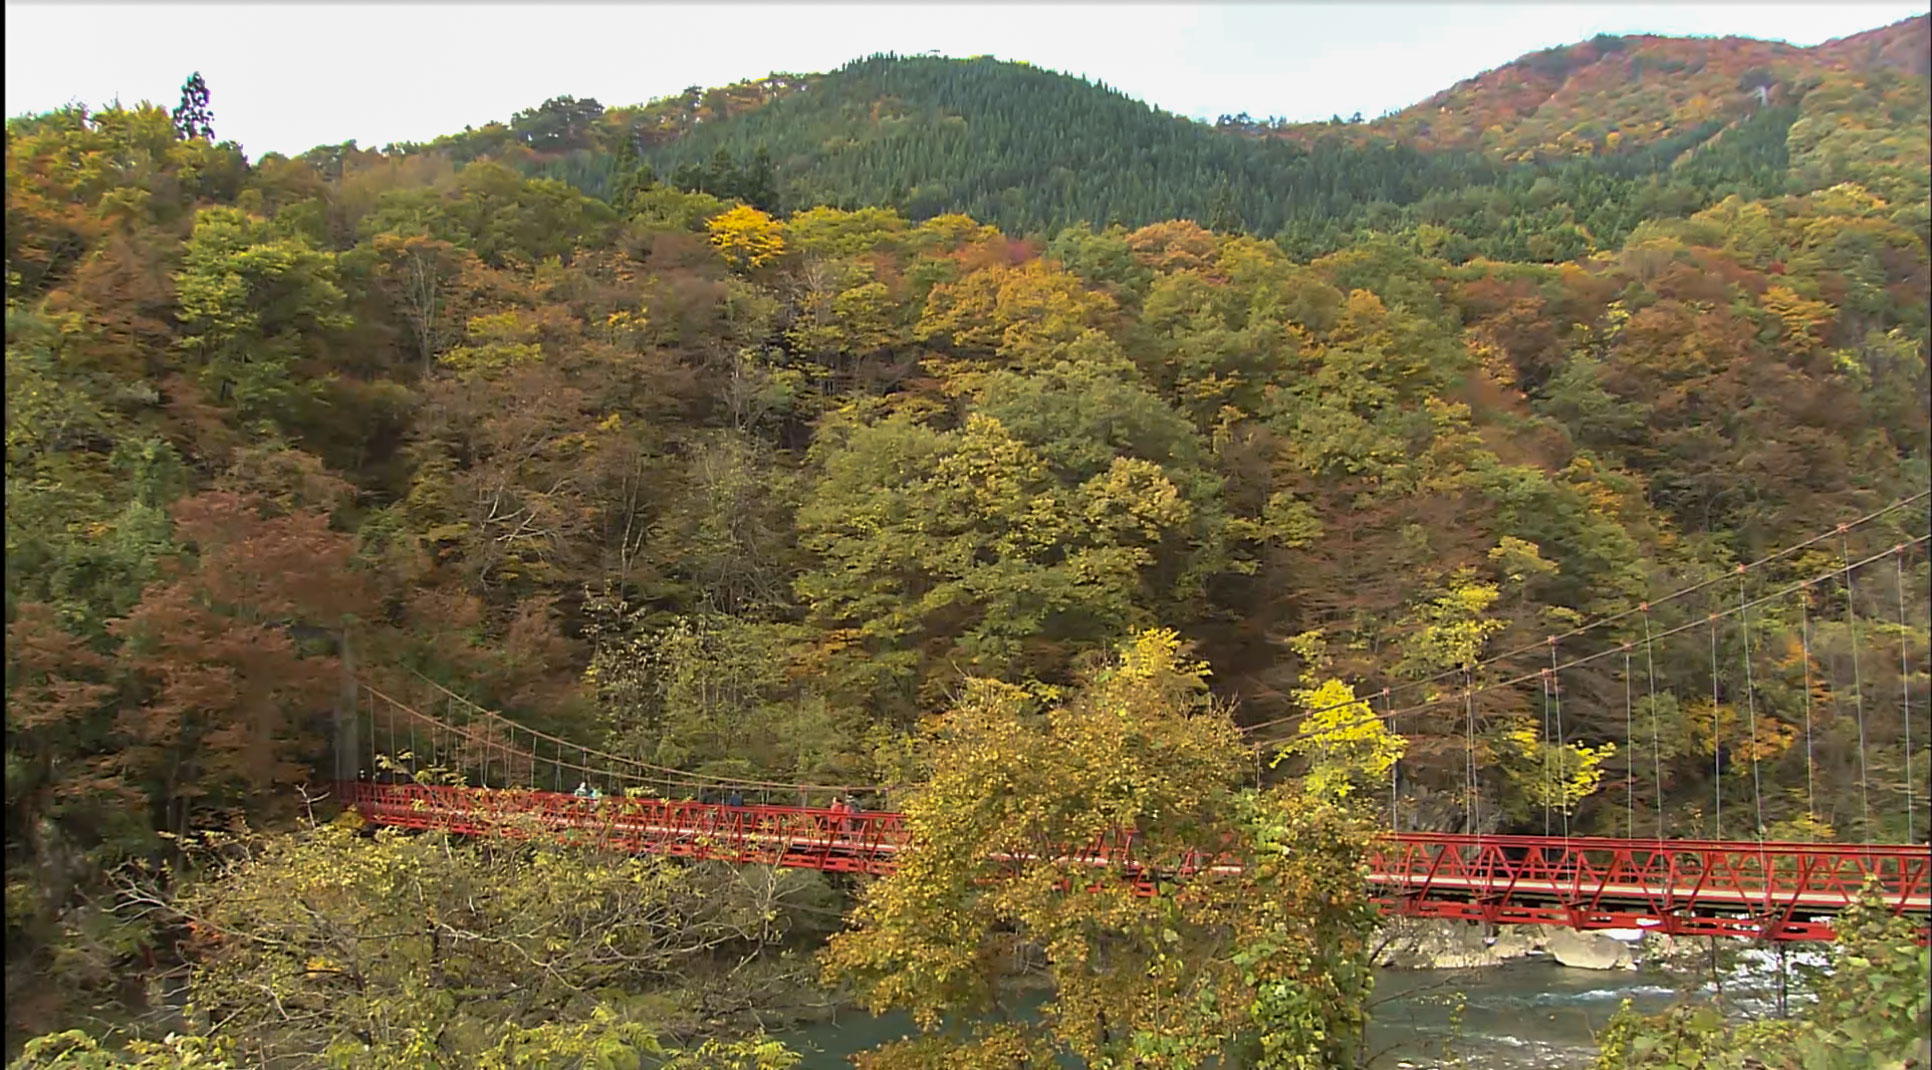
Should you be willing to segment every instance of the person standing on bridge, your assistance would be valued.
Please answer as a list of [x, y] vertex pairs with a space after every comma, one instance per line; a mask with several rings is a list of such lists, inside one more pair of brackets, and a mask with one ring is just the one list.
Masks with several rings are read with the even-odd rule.
[[742, 792], [735, 788], [730, 791], [725, 800], [725, 804], [730, 807], [741, 807], [745, 804]]
[[581, 781], [573, 793], [577, 798], [589, 798], [591, 793], [586, 781]]
[[835, 795], [830, 807], [831, 816], [830, 829], [836, 836], [845, 826], [846, 805], [843, 797]]

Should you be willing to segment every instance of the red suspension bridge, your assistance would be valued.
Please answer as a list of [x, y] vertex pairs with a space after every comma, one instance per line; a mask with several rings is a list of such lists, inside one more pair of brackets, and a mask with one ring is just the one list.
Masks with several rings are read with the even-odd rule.
[[[1870, 885], [1895, 913], [1932, 919], [1932, 786], [1932, 704], [1925, 492], [1751, 563], [1516, 650], [1422, 680], [1392, 683], [1359, 702], [1247, 727], [1259, 750], [1320, 738], [1375, 719], [1438, 755], [1462, 749], [1461, 777], [1443, 775], [1447, 762], [1391, 772], [1387, 832], [1370, 848], [1368, 882], [1389, 915], [1791, 941], [1831, 939], [1833, 918]], [[545, 838], [680, 857], [884, 876], [913, 841], [907, 819], [890, 808], [903, 789], [882, 785], [801, 784], [708, 776], [649, 764], [537, 732], [418, 677], [408, 698], [358, 683], [355, 716], [337, 724], [338, 797], [373, 824], [483, 836]], [[1127, 831], [1066, 848], [1059, 857], [1117, 874], [1152, 895], [1162, 880], [1199, 878], [1240, 863], [1198, 851], [1150, 857], [1138, 837]], [[1622, 826], [1622, 837], [1571, 834], [1581, 818], [1565, 788], [1591, 747], [1617, 764], [1590, 803], [1596, 828]], [[1541, 818], [1542, 835], [1504, 834], [1497, 829]], [[827, 803], [861, 796], [870, 809], [849, 812]], [[1528, 779], [1511, 789], [1502, 782], [1511, 760]], [[596, 785], [597, 799], [571, 790]]]

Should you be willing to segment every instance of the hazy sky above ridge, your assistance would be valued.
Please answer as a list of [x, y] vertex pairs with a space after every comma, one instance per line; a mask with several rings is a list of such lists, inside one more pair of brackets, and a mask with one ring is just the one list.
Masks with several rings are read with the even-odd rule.
[[1313, 121], [1360, 111], [1368, 117], [1415, 103], [1443, 87], [1539, 48], [1572, 43], [1602, 32], [1759, 37], [1808, 46], [1927, 12], [1925, 3], [1526, 4], [1019, 4], [707, 5], [333, 4], [114, 5], [70, 2], [6, 4], [5, 107], [10, 116], [77, 103], [148, 100], [172, 108], [187, 73], [198, 68], [210, 85], [217, 135], [240, 142], [251, 156], [355, 139], [364, 147], [426, 139], [499, 118], [557, 95], [595, 98], [606, 105], [637, 104], [694, 85], [711, 86], [777, 71], [820, 72], [873, 52], [987, 54], [1097, 79], [1168, 111], [1209, 120], [1228, 112]]

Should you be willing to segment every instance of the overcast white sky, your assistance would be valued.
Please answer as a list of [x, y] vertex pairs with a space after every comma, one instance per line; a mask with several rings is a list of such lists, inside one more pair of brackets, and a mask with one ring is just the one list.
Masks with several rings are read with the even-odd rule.
[[1576, 42], [1599, 32], [1754, 36], [1807, 46], [1927, 12], [1926, 3], [1528, 4], [1020, 4], [708, 5], [334, 4], [116, 5], [69, 3], [6, 4], [5, 108], [12, 116], [67, 104], [149, 100], [172, 108], [186, 74], [199, 68], [210, 86], [217, 135], [241, 142], [251, 156], [355, 139], [367, 148], [454, 132], [566, 94], [620, 105], [781, 70], [820, 71], [872, 52], [990, 54], [1101, 80], [1167, 110], [1207, 120], [1225, 112], [1315, 120], [1360, 111], [1368, 117], [1411, 104], [1459, 80], [1539, 48]]

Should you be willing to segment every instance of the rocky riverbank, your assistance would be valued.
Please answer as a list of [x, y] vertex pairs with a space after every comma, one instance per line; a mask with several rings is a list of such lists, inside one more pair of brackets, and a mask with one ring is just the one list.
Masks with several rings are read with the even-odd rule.
[[1387, 923], [1376, 956], [1376, 965], [1399, 969], [1467, 969], [1498, 966], [1513, 961], [1548, 957], [1563, 966], [1592, 970], [1632, 970], [1651, 966], [1673, 972], [1699, 969], [1710, 959], [1709, 941], [1630, 930], [1578, 931], [1561, 927], [1533, 925], [1489, 927], [1480, 924], [1426, 919], [1396, 918]]

